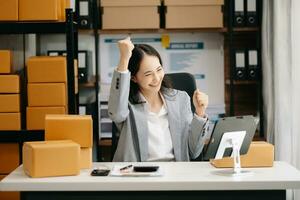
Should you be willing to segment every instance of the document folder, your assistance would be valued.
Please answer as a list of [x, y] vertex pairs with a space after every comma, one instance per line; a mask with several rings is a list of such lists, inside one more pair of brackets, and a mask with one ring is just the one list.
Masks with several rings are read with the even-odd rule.
[[258, 57], [258, 53], [257, 49], [249, 49], [248, 52], [248, 78], [251, 80], [257, 80], [259, 76], [259, 72]]
[[234, 79], [237, 80], [242, 80], [246, 79], [246, 63], [245, 54], [245, 50], [239, 49], [241, 50], [235, 50], [234, 53], [234, 58], [235, 56], [234, 63], [234, 72], [235, 70]]
[[78, 10], [78, 25], [80, 29], [92, 29], [93, 27], [93, 12], [92, 0], [77, 0], [76, 3], [76, 7]]
[[246, 25], [249, 26], [257, 26], [258, 24], [258, 19], [257, 15], [258, 17], [257, 10], [257, 0], [247, 0], [247, 11], [246, 15], [247, 15]]
[[245, 9], [244, 0], [234, 0], [234, 10], [233, 15], [234, 13], [234, 18], [233, 25], [236, 27], [240, 27], [245, 25]]

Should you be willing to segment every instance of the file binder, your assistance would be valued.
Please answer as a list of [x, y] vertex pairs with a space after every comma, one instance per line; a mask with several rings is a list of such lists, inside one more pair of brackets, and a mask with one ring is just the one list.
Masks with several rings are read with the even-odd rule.
[[249, 26], [256, 26], [258, 25], [258, 21], [257, 6], [257, 0], [247, 0], [247, 11], [246, 16], [247, 14], [246, 21], [246, 25]]
[[248, 78], [251, 80], [257, 80], [259, 76], [259, 72], [258, 57], [258, 50], [256, 49], [249, 49], [248, 52], [248, 67], [247, 65], [248, 71], [247, 69], [248, 73]]
[[236, 27], [240, 27], [245, 25], [245, 7], [244, 0], [234, 0], [234, 11], [233, 9], [234, 18], [233, 25]]
[[92, 0], [77, 0], [76, 3], [76, 8], [78, 15], [78, 27], [81, 29], [92, 29], [93, 27], [93, 9]]
[[88, 51], [78, 51], [78, 79], [80, 83], [84, 83], [88, 81], [88, 68], [91, 63], [89, 61], [89, 56]]
[[235, 50], [234, 53], [234, 79], [237, 80], [242, 80], [246, 79], [246, 63], [245, 50], [239, 49], [241, 50]]

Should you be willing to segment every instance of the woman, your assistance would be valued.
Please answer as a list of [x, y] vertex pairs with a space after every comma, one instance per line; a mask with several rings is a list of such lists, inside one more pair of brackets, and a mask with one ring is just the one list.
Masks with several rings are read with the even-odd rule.
[[120, 137], [113, 161], [123, 162], [166, 161], [188, 161], [192, 158], [196, 158], [202, 151], [206, 137], [208, 122], [205, 112], [208, 102], [208, 96], [198, 90], [194, 91], [193, 102], [196, 110], [194, 116], [191, 110], [190, 99], [187, 93], [170, 88], [164, 78], [164, 72], [160, 56], [154, 48], [148, 45], [133, 45], [129, 37], [118, 42], [120, 54], [120, 61], [118, 66], [114, 72], [110, 92], [108, 108], [110, 118], [115, 122], [120, 133]]

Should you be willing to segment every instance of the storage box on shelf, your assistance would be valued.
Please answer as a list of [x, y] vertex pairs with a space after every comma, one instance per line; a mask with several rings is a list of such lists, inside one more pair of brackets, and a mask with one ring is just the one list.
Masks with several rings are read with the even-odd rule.
[[222, 7], [224, 4], [224, 0], [201, 0], [203, 1], [187, 0], [184, 1], [180, 0], [163, 0], [166, 8], [165, 15], [165, 26], [167, 29], [182, 28], [219, 28], [223, 27], [223, 16]]
[[160, 29], [160, 20], [159, 7], [161, 4], [160, 0], [125, 0], [127, 1], [121, 0], [101, 0], [102, 29]]

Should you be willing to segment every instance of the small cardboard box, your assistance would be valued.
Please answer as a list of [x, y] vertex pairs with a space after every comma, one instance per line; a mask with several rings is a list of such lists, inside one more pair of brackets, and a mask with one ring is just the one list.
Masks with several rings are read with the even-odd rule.
[[0, 113], [0, 130], [21, 130], [21, 118], [20, 113]]
[[81, 151], [80, 156], [80, 168], [83, 169], [88, 169], [92, 167], [92, 148], [81, 148], [80, 153]]
[[[0, 191], [0, 199], [3, 200], [20, 200], [20, 192], [4, 192]], [[0, 181], [6, 177], [6, 175], [0, 175]]]
[[20, 112], [20, 95], [18, 94], [0, 94], [0, 113], [3, 113], [8, 112], [6, 113]]
[[90, 115], [46, 115], [45, 128], [45, 140], [63, 140], [65, 139], [72, 140], [78, 143], [82, 147], [92, 147], [93, 143], [93, 126], [92, 119]]
[[62, 56], [37, 56], [33, 57], [30, 57], [27, 62], [27, 72], [28, 82], [31, 83], [56, 83], [54, 82], [63, 83], [61, 82], [66, 83], [67, 81], [67, 64], [66, 57]]
[[44, 130], [45, 128], [45, 116], [48, 114], [66, 114], [66, 108], [64, 107], [27, 107], [26, 118], [26, 126], [27, 130]]
[[23, 164], [24, 172], [29, 176], [34, 178], [37, 177], [65, 176], [72, 175], [78, 175], [80, 172], [80, 148], [79, 144], [69, 140], [63, 141], [53, 141], [31, 142], [25, 142], [23, 146]]
[[0, 21], [18, 21], [18, 4], [19, 0], [0, 0]]
[[61, 0], [19, 0], [19, 20], [22, 21], [55, 21], [59, 20], [62, 16], [61, 11], [62, 13], [61, 6]]
[[103, 10], [102, 17], [102, 29], [160, 29], [160, 18], [158, 8], [161, 4], [160, 0], [101, 0], [101, 5]]
[[0, 75], [0, 94], [13, 94], [20, 93], [20, 80], [18, 75]]
[[[256, 141], [251, 143], [247, 154], [243, 155], [242, 154], [240, 158], [241, 160], [241, 166], [246, 168], [249, 167], [271, 167], [273, 166], [274, 158], [274, 146], [271, 144], [266, 142], [260, 141]], [[228, 168], [233, 167], [233, 159], [229, 157], [227, 158], [220, 159], [214, 160], [210, 160], [210, 163], [214, 166], [218, 168]]]
[[0, 50], [0, 74], [6, 74], [11, 73], [12, 59], [12, 52], [9, 50]]
[[28, 86], [28, 106], [32, 107], [36, 106], [37, 107], [44, 106], [48, 107], [55, 106], [66, 106], [67, 104], [67, 100], [66, 87], [65, 83], [29, 83]]
[[166, 29], [183, 28], [219, 28], [223, 27], [223, 20], [222, 5], [224, 4], [224, 0], [184, 0], [186, 1], [178, 0], [165, 0], [166, 12]]
[[0, 174], [8, 174], [10, 173], [19, 166], [19, 144], [17, 143], [0, 143], [0, 162], [1, 160], [0, 169]]

